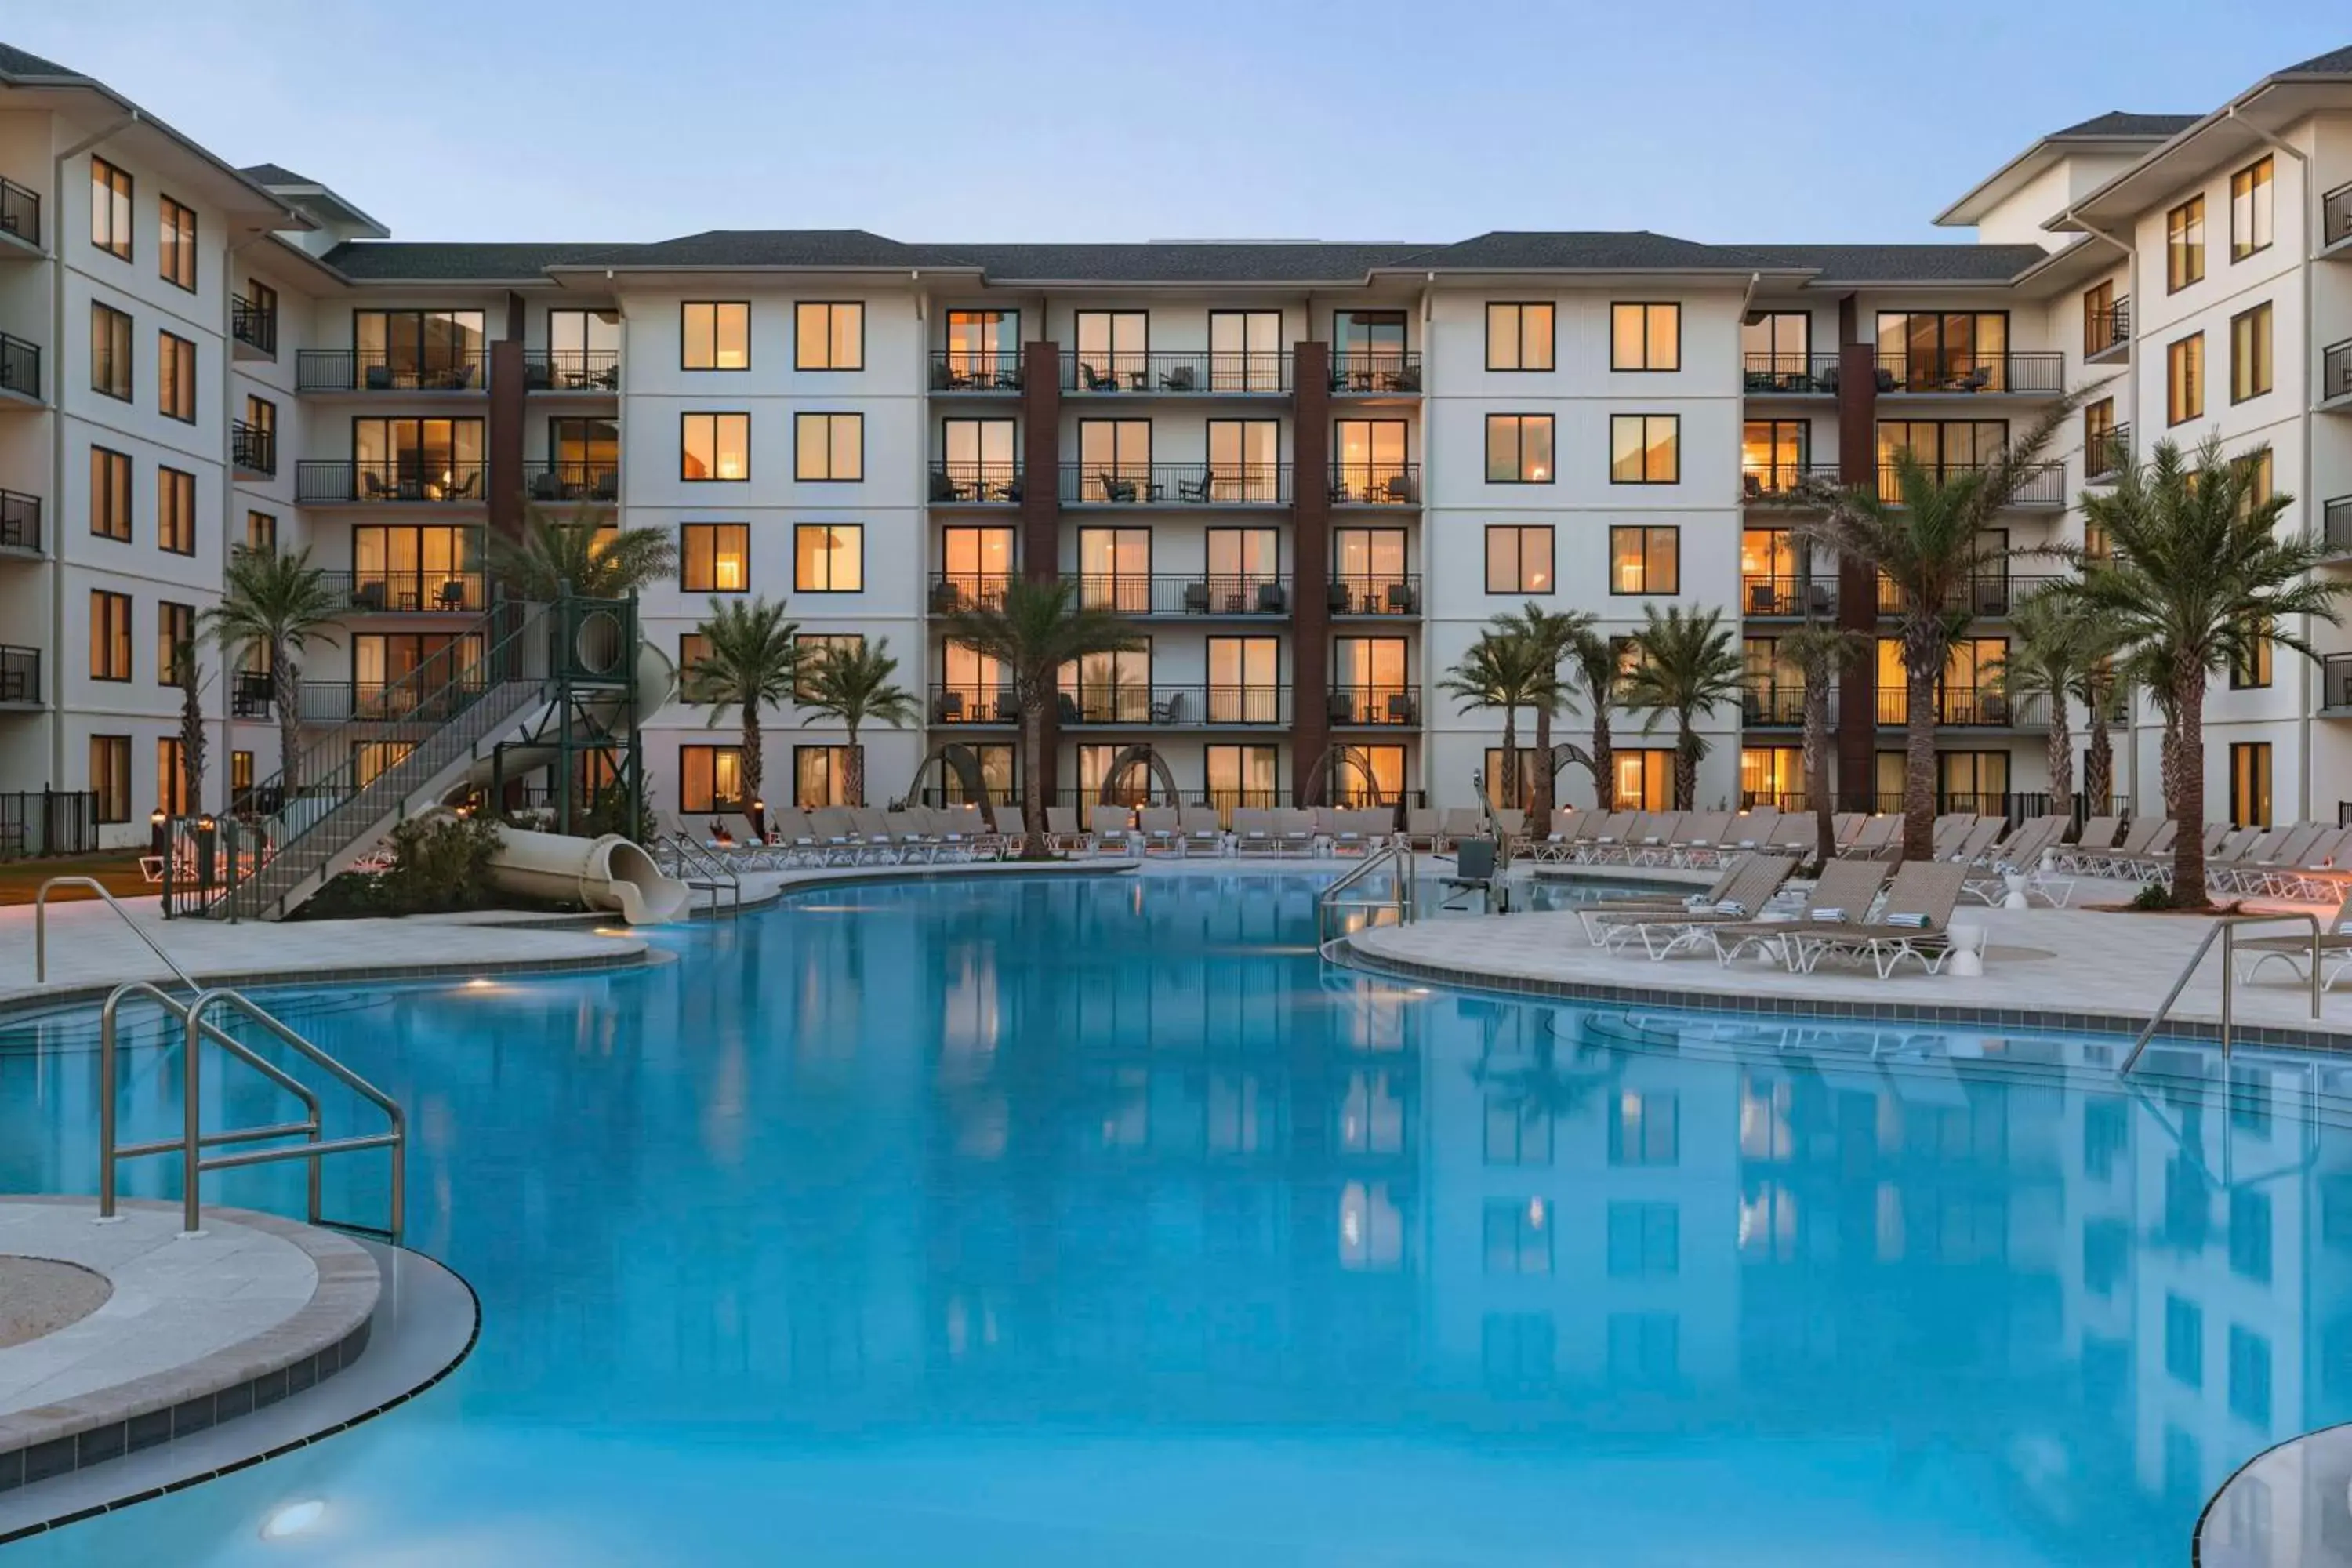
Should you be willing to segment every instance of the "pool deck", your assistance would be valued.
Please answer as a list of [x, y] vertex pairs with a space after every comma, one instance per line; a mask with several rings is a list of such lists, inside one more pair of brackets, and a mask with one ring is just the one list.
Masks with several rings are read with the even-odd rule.
[[[1810, 975], [1790, 974], [1780, 963], [1747, 959], [1723, 966], [1709, 950], [1653, 963], [1639, 951], [1618, 954], [1590, 945], [1573, 912], [1439, 919], [1360, 932], [1349, 939], [1356, 963], [1392, 977], [1612, 1004], [2085, 1031], [2137, 1029], [2145, 1024], [2211, 923], [2198, 918], [2042, 909], [2017, 910], [1963, 906], [1953, 922], [1984, 927], [1988, 950], [1983, 976], [1927, 975], [1910, 964], [1883, 982], [1868, 969], [1826, 964]], [[2240, 1037], [2252, 1043], [2352, 1048], [2352, 990], [2325, 994], [2320, 1021], [2311, 1018], [2308, 986], [2275, 962], [2236, 987], [2232, 1018]], [[2221, 961], [2216, 945], [2168, 1017], [2167, 1035], [2201, 1036], [2219, 1029]], [[2254, 930], [2254, 936], [2294, 934], [2284, 924]], [[2105, 900], [2100, 885], [2087, 882], [2078, 896]]]

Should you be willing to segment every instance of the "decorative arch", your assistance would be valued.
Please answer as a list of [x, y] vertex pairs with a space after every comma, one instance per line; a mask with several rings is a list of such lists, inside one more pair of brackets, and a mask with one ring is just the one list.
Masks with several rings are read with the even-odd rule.
[[951, 741], [936, 743], [919, 763], [904, 798], [911, 800], [920, 793], [924, 779], [934, 763], [952, 771], [970, 797], [978, 803], [985, 826], [991, 834], [998, 831], [994, 805], [987, 791], [984, 775], [975, 753], [965, 743]]
[[1341, 763], [1352, 767], [1366, 785], [1373, 808], [1386, 805], [1368, 754], [1357, 746], [1342, 742], [1328, 745], [1311, 765], [1301, 783], [1299, 798], [1304, 806], [1327, 805], [1332, 776]]
[[1181, 795], [1172, 771], [1150, 743], [1137, 742], [1128, 745], [1114, 756], [1106, 771], [1097, 803], [1108, 805], [1119, 805], [1114, 794], [1117, 784], [1129, 767], [1139, 762], [1145, 764], [1151, 774], [1164, 789], [1169, 805], [1181, 805]]

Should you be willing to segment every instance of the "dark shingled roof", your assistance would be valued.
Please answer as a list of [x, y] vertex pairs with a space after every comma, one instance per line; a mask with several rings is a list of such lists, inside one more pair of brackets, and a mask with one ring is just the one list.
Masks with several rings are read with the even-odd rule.
[[84, 79], [82, 74], [67, 67], [0, 42], [0, 76]]
[[237, 172], [256, 183], [267, 186], [306, 186], [316, 185], [320, 183], [273, 163], [264, 163], [242, 168]]
[[1867, 245], [1754, 245], [1738, 247], [1740, 252], [1772, 266], [1817, 268], [1827, 281], [2004, 282], [2052, 254], [2032, 244], [1928, 244]]
[[993, 281], [1265, 282], [1268, 283], [1362, 282], [1369, 269], [1426, 252], [1426, 245], [1298, 242], [1167, 242], [1094, 244], [945, 244], [923, 246], [931, 267], [978, 266]]
[[1391, 264], [1438, 269], [1482, 270], [1558, 269], [1598, 270], [1741, 268], [1765, 265], [1749, 247], [1707, 245], [1647, 231], [1598, 232], [1559, 231], [1493, 231], [1398, 258]]
[[606, 244], [350, 241], [332, 247], [320, 259], [355, 281], [539, 281], [546, 268], [626, 252], [634, 247]]
[[826, 268], [914, 267], [927, 264], [929, 247], [913, 247], [862, 229], [813, 230], [716, 230], [646, 244], [604, 247], [613, 264], [648, 267], [776, 267]]
[[2347, 46], [2284, 68], [2275, 75], [2352, 75], [2352, 46]]
[[2109, 111], [2049, 134], [2046, 140], [2072, 138], [2096, 139], [2168, 139], [2194, 124], [2201, 117], [2189, 114], [2143, 114], [2122, 111]]

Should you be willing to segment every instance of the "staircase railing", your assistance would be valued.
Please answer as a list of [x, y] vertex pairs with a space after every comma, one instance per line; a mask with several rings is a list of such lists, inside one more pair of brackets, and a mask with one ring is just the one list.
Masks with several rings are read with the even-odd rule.
[[2222, 979], [2221, 1021], [2221, 1047], [2225, 1061], [2229, 1058], [2232, 1046], [2235, 930], [2240, 926], [2262, 922], [2297, 922], [2308, 926], [2312, 940], [2309, 979], [2312, 1019], [2322, 1018], [2323, 926], [2318, 917], [2308, 912], [2227, 915], [2220, 917], [2205, 934], [2117, 1069], [2118, 1078], [2129, 1074], [2218, 937], [2222, 943]]

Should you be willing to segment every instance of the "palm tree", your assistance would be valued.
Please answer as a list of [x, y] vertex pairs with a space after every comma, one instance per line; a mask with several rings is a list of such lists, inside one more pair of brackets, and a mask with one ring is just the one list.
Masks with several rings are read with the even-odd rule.
[[2111, 726], [2119, 705], [2127, 700], [2136, 683], [2119, 659], [2124, 639], [2114, 617], [2102, 612], [2084, 612], [2082, 616], [2089, 629], [2090, 654], [2075, 687], [2075, 698], [2084, 704], [2088, 717], [2088, 741], [2084, 751], [2083, 789], [2090, 811], [2102, 811], [2115, 796]]
[[887, 638], [880, 639], [869, 648], [862, 638], [853, 643], [829, 645], [805, 670], [795, 700], [805, 710], [803, 727], [826, 718], [839, 722], [848, 733], [842, 783], [848, 805], [865, 805], [864, 763], [859, 738], [860, 726], [872, 720], [900, 729], [916, 719], [918, 710], [915, 696], [892, 681], [899, 662], [887, 653]]
[[250, 650], [260, 650], [269, 674], [281, 744], [280, 793], [289, 801], [299, 792], [300, 763], [299, 665], [295, 656], [306, 652], [312, 638], [334, 647], [325, 630], [341, 615], [341, 600], [321, 570], [310, 566], [308, 548], [289, 556], [271, 548], [258, 550], [238, 546], [224, 575], [222, 599], [203, 616], [203, 629], [228, 657], [236, 658]]
[[1830, 710], [1832, 689], [1839, 674], [1864, 658], [1868, 644], [1860, 633], [1811, 620], [1777, 640], [1776, 655], [1799, 670], [1802, 680], [1802, 725], [1801, 755], [1806, 794], [1817, 820], [1817, 858], [1824, 863], [1835, 856], [1834, 793], [1831, 782]]
[[187, 812], [203, 815], [204, 776], [206, 771], [207, 735], [201, 699], [205, 683], [198, 665], [197, 647], [194, 640], [177, 640], [173, 648], [174, 680], [180, 694], [179, 757], [181, 774], [181, 797]]
[[1822, 514], [1799, 521], [1796, 531], [1843, 558], [1869, 564], [1901, 598], [1899, 637], [1906, 681], [1904, 857], [1921, 861], [1931, 858], [1936, 799], [1937, 691], [1953, 648], [1973, 622], [1974, 589], [1979, 583], [2004, 575], [2011, 560], [2032, 552], [2012, 549], [1996, 521], [2042, 469], [2045, 454], [2080, 401], [2073, 395], [2061, 399], [1981, 468], [1939, 469], [1924, 463], [1908, 448], [1898, 451], [1879, 485], [1800, 487], [1799, 503], [1822, 506]]
[[1580, 638], [1590, 635], [1597, 617], [1581, 612], [1553, 612], [1529, 601], [1517, 612], [1506, 612], [1495, 618], [1496, 628], [1525, 638], [1542, 653], [1548, 676], [1544, 689], [1535, 695], [1535, 747], [1538, 762], [1529, 807], [1534, 823], [1549, 825], [1555, 805], [1555, 771], [1551, 733], [1553, 717], [1573, 705], [1570, 689], [1559, 680], [1559, 665], [1576, 647]]
[[[2071, 813], [2074, 790], [2069, 700], [2079, 692], [2088, 668], [2102, 656], [2094, 642], [2099, 618], [2083, 614], [2069, 596], [2042, 592], [2020, 599], [2011, 609], [2012, 637], [2000, 666], [1991, 674], [1994, 686], [2014, 705], [2023, 700], [2039, 699], [2048, 703], [2047, 764], [2052, 811]], [[2087, 809], [2095, 814], [2097, 795]]]
[[1557, 700], [1556, 663], [1543, 645], [1517, 631], [1494, 627], [1481, 633], [1460, 661], [1439, 680], [1439, 689], [1461, 700], [1462, 713], [1487, 707], [1503, 710], [1502, 766], [1510, 780], [1507, 787], [1495, 780], [1488, 780], [1488, 800], [1499, 798], [1506, 804], [1524, 805], [1518, 786], [1522, 777], [1517, 745], [1517, 710], [1527, 704]]
[[598, 510], [583, 505], [562, 520], [543, 512], [533, 513], [519, 539], [492, 532], [488, 546], [490, 572], [509, 594], [527, 600], [547, 602], [558, 598], [566, 586], [576, 596], [604, 599], [622, 599], [676, 573], [677, 550], [667, 530], [654, 528], [604, 528]]
[[1115, 610], [1084, 605], [1073, 582], [1013, 579], [994, 604], [971, 605], [940, 619], [941, 637], [998, 665], [1011, 679], [1021, 721], [1023, 811], [1028, 833], [1023, 858], [1048, 859], [1043, 789], [1045, 715], [1063, 668], [1089, 656], [1127, 651], [1143, 646], [1139, 635]]
[[2171, 441], [2158, 443], [2147, 462], [2127, 461], [2107, 495], [2086, 494], [2082, 503], [2089, 524], [2105, 530], [2113, 553], [2105, 562], [2087, 562], [2081, 581], [2063, 589], [2074, 602], [2109, 614], [2166, 720], [2162, 767], [2166, 799], [2181, 829], [2176, 837], [2171, 897], [2176, 907], [2202, 908], [2208, 903], [2201, 826], [2204, 817], [2202, 709], [2207, 683], [2215, 673], [2256, 656], [2265, 640], [2313, 658], [2316, 654], [2294, 626], [2298, 616], [2340, 622], [2338, 600], [2350, 585], [2315, 576], [2326, 549], [2309, 533], [2280, 537], [2276, 525], [2293, 498], [2282, 493], [2256, 499], [2258, 451], [2228, 458], [2215, 435], [2188, 457]]
[[716, 725], [728, 705], [739, 709], [740, 721], [740, 764], [744, 812], [757, 833], [765, 831], [757, 806], [764, 802], [761, 708], [765, 704], [781, 704], [792, 698], [801, 672], [802, 654], [796, 644], [798, 624], [785, 619], [785, 605], [759, 596], [748, 604], [711, 598], [710, 616], [696, 628], [705, 649], [685, 670], [680, 690], [687, 700], [711, 705], [706, 725]]
[[1605, 813], [1614, 805], [1613, 734], [1610, 713], [1620, 700], [1622, 679], [1620, 654], [1610, 639], [1589, 628], [1573, 638], [1567, 656], [1572, 674], [1571, 690], [1581, 694], [1591, 710], [1591, 742], [1586, 762], [1594, 781], [1597, 808]]
[[1677, 725], [1675, 770], [1675, 809], [1686, 812], [1695, 806], [1698, 765], [1707, 748], [1695, 728], [1697, 717], [1738, 698], [1744, 675], [1743, 659], [1719, 608], [1686, 612], [1676, 605], [1662, 615], [1654, 604], [1646, 604], [1643, 628], [1633, 637], [1643, 657], [1624, 685], [1626, 706], [1650, 710], [1643, 730], [1651, 731], [1667, 712], [1675, 715]]

